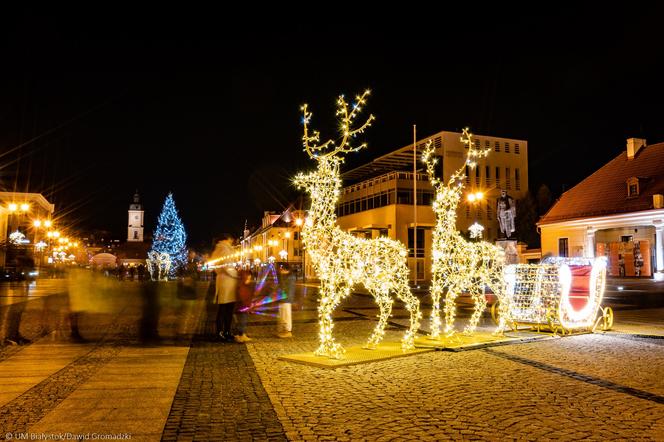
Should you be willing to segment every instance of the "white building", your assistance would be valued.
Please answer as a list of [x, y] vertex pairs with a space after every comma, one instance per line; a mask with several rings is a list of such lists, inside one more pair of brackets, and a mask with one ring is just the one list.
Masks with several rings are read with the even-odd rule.
[[133, 203], [129, 205], [128, 216], [128, 233], [127, 242], [143, 242], [144, 240], [143, 232], [144, 228], [144, 211], [141, 203], [140, 202], [140, 197], [137, 190], [133, 198]]

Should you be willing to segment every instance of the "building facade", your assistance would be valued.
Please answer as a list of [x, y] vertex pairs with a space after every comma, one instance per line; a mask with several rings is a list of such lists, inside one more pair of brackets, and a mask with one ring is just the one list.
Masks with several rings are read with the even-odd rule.
[[624, 151], [590, 176], [564, 194], [540, 220], [538, 224], [541, 235], [543, 255], [572, 256], [606, 256], [609, 262], [608, 271], [611, 276], [655, 277], [662, 280], [664, 275], [664, 255], [662, 232], [664, 225], [664, 143], [648, 145], [645, 139], [630, 138]]
[[235, 261], [253, 265], [260, 265], [270, 262], [288, 264], [294, 271], [303, 276], [303, 271], [311, 278], [314, 270], [309, 267], [309, 273], [305, 269], [306, 262], [301, 237], [301, 231], [305, 216], [305, 211], [290, 209], [281, 213], [265, 212], [262, 221], [261, 227], [253, 232], [245, 231], [236, 252]]
[[[411, 271], [411, 281], [422, 282], [430, 281], [431, 257], [431, 229], [436, 221], [432, 208], [433, 190], [423, 168], [420, 156], [427, 141], [432, 140], [439, 160], [440, 176], [446, 181], [455, 171], [464, 166], [467, 149], [460, 139], [461, 133], [444, 131], [417, 141], [417, 173], [413, 172], [414, 153], [412, 144], [399, 149], [343, 174], [344, 183], [349, 183], [342, 190], [337, 208], [338, 224], [342, 229], [367, 238], [385, 236], [400, 241], [407, 246], [409, 251], [408, 264]], [[467, 169], [465, 181], [465, 195], [481, 196], [472, 202], [465, 198], [460, 204], [457, 217], [457, 230], [467, 232], [469, 227], [476, 222], [484, 226], [484, 239], [494, 241], [499, 234], [496, 210], [496, 202], [501, 190], [505, 190], [515, 200], [522, 198], [528, 190], [528, 141], [481, 135], [475, 135], [472, 140], [478, 147], [491, 149], [488, 157], [480, 160], [475, 170]], [[417, 188], [417, 205], [413, 196]]]
[[[52, 227], [52, 217], [55, 207], [42, 194], [36, 193], [10, 192], [0, 192], [0, 241], [2, 248], [0, 255], [0, 268], [9, 268], [16, 267], [19, 260], [32, 260], [36, 265], [40, 265], [47, 257], [48, 246], [52, 239], [46, 232]], [[11, 239], [19, 237], [19, 241]]]

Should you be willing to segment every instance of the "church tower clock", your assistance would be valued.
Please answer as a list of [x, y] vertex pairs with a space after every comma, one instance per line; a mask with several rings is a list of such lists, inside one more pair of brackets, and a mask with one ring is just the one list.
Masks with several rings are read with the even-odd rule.
[[144, 214], [143, 208], [140, 202], [140, 197], [137, 190], [133, 198], [133, 203], [129, 205], [128, 216], [128, 235], [127, 242], [143, 242], [144, 238], [143, 236]]

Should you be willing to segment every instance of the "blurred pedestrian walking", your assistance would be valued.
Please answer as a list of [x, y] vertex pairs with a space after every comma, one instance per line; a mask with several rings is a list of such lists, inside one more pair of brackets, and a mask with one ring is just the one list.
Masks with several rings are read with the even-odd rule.
[[279, 298], [281, 298], [279, 306], [279, 313], [277, 323], [277, 336], [281, 338], [288, 338], [292, 337], [292, 303], [294, 299], [296, 278], [296, 274], [288, 268], [287, 263], [280, 266], [278, 275], [279, 281]]
[[[216, 274], [216, 282], [215, 295], [213, 303], [218, 305], [216, 324], [216, 332], [223, 341], [230, 342], [234, 341], [231, 331], [233, 315], [237, 298], [238, 272], [233, 266], [227, 266], [220, 263], [215, 270]], [[233, 252], [234, 239], [231, 235], [225, 234], [222, 241], [218, 243], [214, 253], [214, 257], [223, 257], [230, 256]]]

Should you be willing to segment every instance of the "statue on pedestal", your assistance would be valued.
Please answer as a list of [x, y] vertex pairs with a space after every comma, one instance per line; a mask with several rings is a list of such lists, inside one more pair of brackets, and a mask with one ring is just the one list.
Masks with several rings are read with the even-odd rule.
[[496, 212], [498, 217], [500, 231], [501, 233], [500, 237], [505, 238], [509, 238], [515, 231], [515, 226], [516, 206], [513, 198], [507, 194], [506, 190], [501, 190], [501, 195], [497, 200]]

